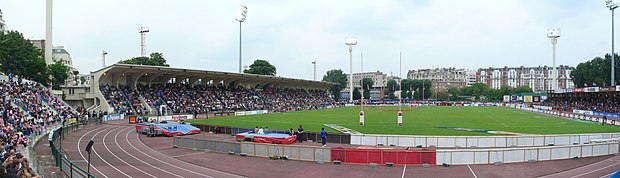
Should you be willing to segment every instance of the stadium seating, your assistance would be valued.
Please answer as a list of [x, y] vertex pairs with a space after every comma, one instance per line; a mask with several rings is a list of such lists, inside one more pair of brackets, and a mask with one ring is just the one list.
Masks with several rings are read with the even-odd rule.
[[562, 94], [547, 98], [547, 99], [542, 102], [542, 105], [552, 107], [557, 110], [573, 111], [573, 109], [594, 111], [597, 112], [620, 113], [620, 103], [617, 101], [620, 101], [620, 92], [599, 92], [595, 93], [583, 93], [578, 95], [576, 94]]
[[[103, 94], [110, 105], [118, 113], [134, 113], [147, 112], [147, 107], [158, 108], [162, 105], [166, 105], [169, 110], [174, 113], [202, 113], [224, 111], [268, 110], [272, 112], [284, 112], [298, 110], [320, 109], [330, 105], [334, 102], [325, 91], [294, 89], [279, 89], [275, 88], [261, 89], [249, 89], [241, 87], [225, 87], [219, 86], [215, 87], [195, 86], [184, 85], [174, 86], [170, 84], [153, 84], [149, 86], [139, 84], [136, 91], [132, 91], [127, 87], [121, 86], [120, 89], [106, 85], [100, 87]], [[141, 96], [149, 106], [143, 106], [138, 98]]]
[[0, 78], [0, 105], [0, 134], [0, 148], [4, 148], [4, 150], [0, 149], [0, 152], [14, 150], [18, 150], [24, 147], [29, 136], [34, 133], [38, 133], [41, 129], [50, 125], [58, 123], [65, 119], [77, 117], [80, 113], [73, 109], [59, 98], [52, 95], [48, 89], [36, 82], [23, 79], [18, 76], [10, 75], [1, 75]]

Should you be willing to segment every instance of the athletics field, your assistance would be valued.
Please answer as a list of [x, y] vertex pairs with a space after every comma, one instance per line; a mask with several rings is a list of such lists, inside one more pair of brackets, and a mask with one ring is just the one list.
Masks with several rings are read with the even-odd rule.
[[336, 124], [366, 134], [424, 135], [453, 136], [485, 136], [496, 135], [485, 132], [473, 131], [463, 131], [469, 129], [511, 132], [522, 134], [567, 134], [590, 133], [603, 133], [620, 132], [620, 127], [609, 125], [601, 125], [597, 123], [563, 118], [502, 107], [403, 107], [403, 127], [397, 127], [397, 117], [398, 107], [368, 107], [364, 108], [365, 116], [365, 126], [359, 126], [359, 112], [361, 108], [359, 106], [333, 109], [328, 109], [282, 113], [275, 113], [259, 115], [236, 116], [222, 117], [217, 118], [188, 120], [189, 123], [239, 127], [246, 128], [263, 127], [267, 126], [271, 129], [282, 130], [297, 129], [301, 124], [307, 132], [318, 132], [324, 126], [329, 133], [338, 132], [322, 125], [325, 124]]

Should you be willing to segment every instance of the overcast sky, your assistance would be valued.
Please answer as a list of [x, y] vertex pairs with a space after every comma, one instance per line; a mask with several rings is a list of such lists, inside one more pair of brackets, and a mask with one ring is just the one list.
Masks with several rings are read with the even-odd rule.
[[[548, 29], [558, 27], [562, 33], [558, 43], [557, 63], [573, 66], [610, 51], [611, 13], [606, 9], [604, 0], [472, 0], [463, 1], [451, 0], [397, 0], [393, 1], [361, 0], [342, 1], [324, 0], [300, 0], [290, 1], [268, 0], [237, 1], [185, 0], [180, 1], [160, 0], [54, 0], [53, 46], [64, 46], [73, 58], [74, 64], [82, 73], [99, 69], [101, 65], [101, 50], [108, 51], [108, 64], [140, 55], [140, 37], [138, 31], [139, 26], [151, 27], [146, 39], [147, 52], [161, 52], [172, 67], [238, 72], [238, 43], [239, 23], [233, 19], [240, 13], [240, 3], [248, 4], [248, 17], [243, 24], [243, 66], [248, 65], [255, 59], [265, 59], [277, 67], [277, 75], [295, 78], [312, 79], [313, 74], [311, 61], [317, 60], [317, 78], [320, 79], [325, 72], [331, 69], [343, 69], [347, 74], [349, 70], [348, 47], [343, 43], [346, 35], [356, 36], [360, 42], [354, 48], [354, 72], [360, 72], [360, 52], [364, 57], [364, 71], [382, 71], [388, 74], [399, 75], [399, 51], [403, 52], [403, 75], [410, 69], [438, 67], [451, 67], [473, 69], [491, 67], [552, 65], [552, 46], [546, 35]], [[1, 0], [0, 6], [9, 29], [21, 31], [27, 39], [45, 39], [45, 0]]]

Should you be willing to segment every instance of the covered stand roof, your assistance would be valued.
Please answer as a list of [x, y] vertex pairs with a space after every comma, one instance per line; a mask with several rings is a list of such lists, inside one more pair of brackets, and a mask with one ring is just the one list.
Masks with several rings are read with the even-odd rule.
[[[272, 76], [249, 74], [243, 74], [228, 72], [202, 70], [178, 68], [158, 66], [135, 65], [129, 64], [118, 64], [118, 63], [90, 73], [96, 76], [119, 75], [138, 76], [137, 82], [167, 82], [169, 78], [175, 78], [178, 80], [189, 78], [190, 79], [201, 79], [204, 81], [208, 81], [213, 80], [214, 83], [218, 83], [223, 80], [226, 84], [233, 82], [238, 85], [245, 86], [270, 84], [276, 87], [293, 88], [306, 88], [323, 89], [331, 87], [338, 84], [329, 82], [306, 80]], [[164, 80], [157, 80], [157, 78], [162, 79]]]

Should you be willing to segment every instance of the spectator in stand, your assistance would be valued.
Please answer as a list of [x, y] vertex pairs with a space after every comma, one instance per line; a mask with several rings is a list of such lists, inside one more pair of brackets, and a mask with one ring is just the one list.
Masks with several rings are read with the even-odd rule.
[[555, 94], [543, 101], [540, 105], [551, 107], [556, 110], [566, 111], [579, 110], [586, 110], [598, 112], [616, 113], [620, 113], [620, 93], [620, 92], [604, 92], [582, 93], [577, 94], [573, 93], [559, 94]]

